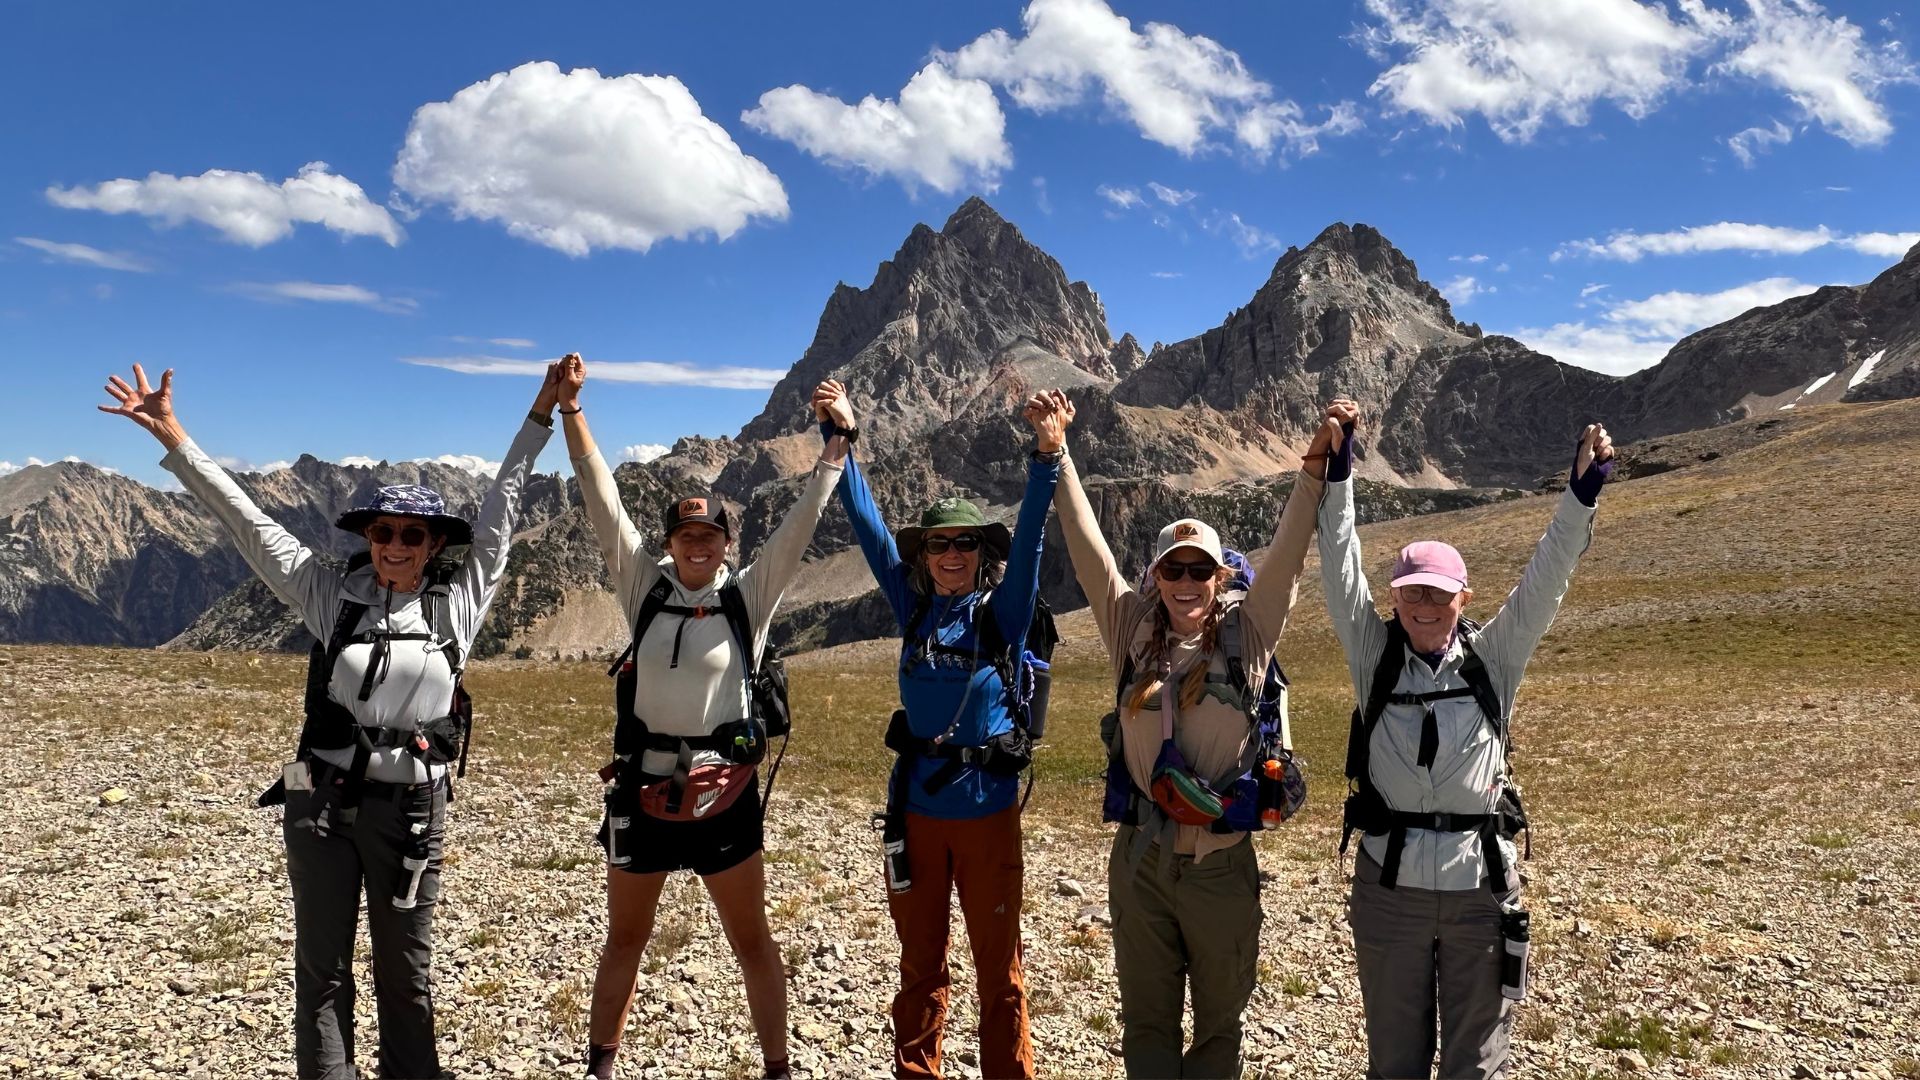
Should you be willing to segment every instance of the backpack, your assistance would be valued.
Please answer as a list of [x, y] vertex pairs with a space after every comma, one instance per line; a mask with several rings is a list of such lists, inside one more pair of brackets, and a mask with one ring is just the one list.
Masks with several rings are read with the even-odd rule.
[[[461, 564], [443, 555], [431, 559], [423, 571], [423, 586], [420, 597], [424, 617], [437, 633], [393, 633], [382, 630], [356, 631], [369, 605], [343, 598], [328, 640], [311, 645], [304, 701], [305, 715], [295, 760], [313, 766], [315, 749], [354, 749], [354, 756], [344, 775], [332, 781], [340, 788], [344, 809], [357, 808], [371, 754], [374, 749], [402, 747], [428, 764], [456, 764], [455, 777], [464, 778], [472, 731], [472, 701], [463, 684], [464, 658], [450, 628], [448, 592]], [[371, 644], [375, 650], [357, 698], [366, 702], [374, 691], [384, 652], [395, 641], [429, 641], [439, 636], [455, 682], [447, 714], [420, 723], [413, 729], [361, 726], [350, 709], [331, 700], [329, 689], [337, 659], [349, 644]], [[259, 796], [256, 804], [263, 807], [286, 802], [284, 776]], [[371, 551], [359, 551], [350, 557], [343, 572], [348, 575], [371, 563]]]
[[[1027, 633], [1018, 654], [986, 607], [992, 594], [990, 589], [978, 602], [975, 623], [976, 649], [969, 651], [919, 637], [918, 630], [931, 611], [933, 596], [922, 593], [903, 627], [901, 670], [903, 674], [927, 654], [961, 657], [992, 666], [1000, 676], [1013, 725], [1011, 731], [992, 737], [982, 746], [960, 746], [941, 739], [927, 739], [912, 735], [904, 708], [894, 711], [884, 743], [899, 756], [930, 756], [944, 759], [946, 764], [922, 782], [927, 795], [935, 794], [954, 780], [964, 765], [972, 764], [989, 773], [1002, 776], [1017, 775], [1031, 768], [1034, 740], [1043, 737], [1050, 696], [1051, 661], [1059, 636], [1049, 604], [1037, 595]], [[1032, 778], [1030, 774], [1022, 802], [1031, 796]]]
[[[1253, 582], [1254, 570], [1242, 552], [1225, 547], [1222, 562], [1235, 572], [1218, 597], [1227, 606], [1218, 624], [1218, 646], [1227, 658], [1227, 676], [1208, 675], [1209, 682], [1224, 683], [1243, 702], [1253, 736], [1235, 774], [1218, 785], [1223, 812], [1208, 827], [1217, 834], [1276, 827], [1303, 807], [1307, 793], [1302, 761], [1293, 754], [1287, 708], [1289, 683], [1277, 658], [1270, 658], [1256, 693], [1245, 670], [1240, 604]], [[1100, 733], [1109, 755], [1101, 820], [1139, 825], [1153, 802], [1133, 784], [1122, 753], [1119, 719], [1123, 696], [1132, 685], [1136, 674], [1129, 641], [1115, 693], [1116, 707], [1100, 720]], [[1150, 571], [1142, 579], [1140, 590], [1144, 596], [1153, 588]]]
[[1404, 812], [1390, 808], [1370, 778], [1370, 738], [1388, 704], [1422, 705], [1426, 710], [1421, 750], [1430, 765], [1430, 747], [1437, 743], [1437, 722], [1430, 703], [1449, 698], [1472, 697], [1502, 744], [1503, 758], [1511, 759], [1511, 705], [1500, 698], [1474, 644], [1482, 626], [1462, 616], [1458, 628], [1466, 655], [1459, 672], [1468, 687], [1417, 694], [1400, 694], [1394, 691], [1406, 660], [1407, 634], [1397, 618], [1385, 620], [1387, 640], [1370, 682], [1368, 698], [1352, 712], [1345, 773], [1350, 790], [1343, 809], [1343, 832], [1339, 853], [1345, 854], [1353, 831], [1389, 837], [1379, 884], [1394, 889], [1407, 828], [1447, 832], [1476, 832], [1481, 838], [1489, 887], [1496, 895], [1504, 891], [1503, 859], [1497, 841], [1528, 833], [1526, 857], [1530, 858], [1531, 835], [1518, 786], [1511, 781], [1509, 765], [1502, 763], [1502, 792], [1494, 812], [1485, 814], [1447, 814]]
[[[682, 616], [676, 631], [670, 668], [678, 666], [680, 640], [687, 618], [702, 618], [714, 613], [710, 608], [668, 604], [675, 585], [663, 574], [647, 593], [636, 616], [632, 639], [607, 672], [616, 679], [615, 763], [602, 773], [616, 769], [620, 758], [636, 760], [647, 750], [684, 754], [710, 749], [733, 764], [755, 765], [764, 759], [769, 740], [781, 737], [782, 745], [769, 772], [763, 801], [770, 799], [791, 731], [787, 673], [782, 658], [757, 656], [754, 650], [752, 626], [741, 589], [733, 576], [718, 590], [719, 614], [725, 617], [743, 662], [750, 715], [719, 726], [710, 735], [686, 737], [650, 733], [632, 708], [638, 674], [633, 662], [638, 646], [654, 621], [661, 614]], [[678, 814], [681, 785], [677, 783], [669, 793], [666, 811]]]

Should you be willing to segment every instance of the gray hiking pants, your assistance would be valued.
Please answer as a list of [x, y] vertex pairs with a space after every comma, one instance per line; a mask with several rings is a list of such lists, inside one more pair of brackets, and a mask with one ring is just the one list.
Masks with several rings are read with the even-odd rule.
[[[313, 793], [289, 791], [283, 830], [294, 901], [295, 947], [295, 1054], [298, 1080], [358, 1080], [354, 1051], [354, 950], [363, 883], [365, 887], [380, 1043], [378, 1064], [383, 1080], [427, 1080], [440, 1077], [429, 976], [432, 918], [439, 892], [448, 786], [442, 782], [365, 795], [353, 824], [334, 827], [326, 837], [312, 830]], [[416, 908], [396, 910], [392, 898], [405, 893], [413, 874], [401, 865], [413, 842], [408, 826], [426, 821], [428, 863], [418, 887]]]
[[[1133, 865], [1128, 862], [1137, 829], [1124, 825], [1118, 830], [1109, 864], [1109, 898], [1123, 1026], [1122, 1057], [1129, 1078], [1238, 1078], [1241, 1074], [1242, 1017], [1254, 988], [1262, 916], [1256, 856], [1249, 839], [1212, 854], [1198, 867], [1191, 856], [1165, 853], [1157, 842]], [[1194, 1023], [1191, 1047], [1183, 1054], [1183, 1006], [1190, 991]], [[1162, 859], [1174, 860], [1163, 874]]]
[[1496, 1080], [1505, 1076], [1514, 1004], [1501, 993], [1501, 967], [1505, 947], [1500, 932], [1500, 903], [1519, 901], [1517, 876], [1509, 874], [1508, 891], [1498, 896], [1485, 887], [1459, 892], [1380, 886], [1381, 866], [1363, 851], [1356, 858], [1350, 909], [1369, 1051], [1368, 1077], [1377, 1080], [1427, 1080], [1432, 1074], [1438, 1024], [1441, 1080]]

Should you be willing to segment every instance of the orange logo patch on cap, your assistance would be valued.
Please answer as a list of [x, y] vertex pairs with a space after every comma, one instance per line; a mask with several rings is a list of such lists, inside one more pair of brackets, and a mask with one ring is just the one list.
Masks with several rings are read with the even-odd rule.
[[1200, 531], [1196, 525], [1183, 523], [1175, 526], [1173, 538], [1177, 541], [1186, 541], [1199, 539]]
[[692, 498], [682, 501], [679, 507], [679, 515], [683, 518], [703, 516], [707, 514], [707, 500], [702, 498]]

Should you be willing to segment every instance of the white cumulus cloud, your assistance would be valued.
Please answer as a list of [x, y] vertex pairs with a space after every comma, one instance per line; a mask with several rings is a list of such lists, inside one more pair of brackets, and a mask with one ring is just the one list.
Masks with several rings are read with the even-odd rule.
[[[786, 374], [785, 370], [736, 366], [704, 367], [680, 363], [648, 361], [596, 361], [590, 367], [593, 379], [658, 385], [699, 386], [724, 389], [769, 390]], [[456, 356], [452, 357], [402, 357], [404, 363], [440, 368], [463, 374], [545, 377], [549, 361], [485, 356]]]
[[1462, 275], [1439, 285], [1439, 291], [1453, 304], [1459, 306], [1467, 305], [1477, 296], [1498, 292], [1497, 287], [1485, 284], [1472, 276]]
[[1716, 66], [1716, 70], [1746, 76], [1775, 87], [1798, 107], [1804, 116], [1853, 145], [1881, 145], [1895, 129], [1879, 96], [1888, 85], [1914, 81], [1914, 70], [1897, 41], [1876, 48], [1866, 43], [1862, 29], [1844, 17], [1829, 17], [1813, 0], [1746, 0], [1752, 17], [1736, 25], [1734, 51]]
[[982, 79], [1004, 89], [1018, 106], [1038, 113], [1060, 110], [1095, 99], [1137, 128], [1143, 137], [1191, 156], [1225, 136], [1260, 157], [1282, 147], [1297, 156], [1315, 152], [1319, 135], [1349, 132], [1358, 124], [1358, 112], [1349, 102], [1334, 106], [1326, 123], [1306, 124], [1298, 104], [1276, 99], [1273, 86], [1251, 74], [1238, 54], [1207, 37], [1187, 33], [1168, 23], [1150, 22], [1137, 29], [1102, 0], [1032, 0], [1022, 12], [1022, 35], [997, 28], [954, 52], [935, 54], [960, 77]]
[[229, 291], [256, 300], [272, 302], [290, 301], [353, 304], [391, 313], [410, 313], [419, 309], [418, 301], [409, 298], [384, 295], [358, 285], [291, 281], [269, 283], [245, 282], [229, 286]]
[[670, 451], [670, 447], [662, 444], [643, 443], [623, 447], [620, 452], [620, 459], [624, 461], [645, 463], [664, 456]]
[[1434, 125], [1459, 127], [1467, 115], [1479, 114], [1503, 140], [1525, 142], [1552, 119], [1571, 125], [1584, 125], [1596, 103], [1610, 103], [1635, 118], [1647, 116], [1683, 81], [1689, 60], [1709, 43], [1709, 35], [1686, 20], [1675, 21], [1665, 8], [1626, 0], [1365, 0], [1365, 9], [1376, 21], [1362, 31], [1361, 41], [1378, 61], [1389, 64], [1368, 90], [1394, 112], [1416, 114]]
[[446, 205], [457, 218], [500, 222], [511, 234], [577, 257], [608, 248], [646, 251], [659, 241], [710, 234], [724, 241], [755, 219], [784, 220], [790, 211], [784, 186], [764, 164], [742, 152], [725, 129], [704, 115], [699, 103], [676, 77], [632, 74], [606, 77], [587, 67], [563, 73], [555, 63], [530, 62], [460, 90], [448, 100], [422, 105], [414, 114], [392, 173], [397, 190], [418, 203]]
[[792, 144], [829, 163], [900, 181], [911, 191], [923, 185], [946, 194], [974, 185], [992, 191], [1001, 172], [1012, 165], [1012, 152], [1004, 136], [1005, 118], [991, 87], [980, 79], [958, 78], [937, 60], [916, 73], [893, 101], [868, 95], [855, 105], [798, 84], [762, 93], [756, 108], [743, 112], [741, 120], [757, 131]]
[[61, 262], [119, 271], [145, 273], [154, 269], [142, 260], [128, 254], [106, 251], [82, 244], [58, 242], [34, 237], [14, 237], [16, 243], [42, 252], [49, 262]]
[[[1653, 113], [1668, 99], [1709, 75], [1753, 81], [1783, 94], [1808, 119], [1855, 145], [1879, 145], [1894, 130], [1882, 98], [1887, 87], [1914, 80], [1914, 70], [1898, 40], [1870, 45], [1862, 29], [1844, 17], [1830, 17], [1816, 0], [1746, 0], [1744, 14], [1709, 7], [1706, 0], [1678, 0], [1673, 4], [1635, 0], [1363, 0], [1372, 20], [1357, 37], [1383, 69], [1369, 90], [1390, 112], [1413, 115], [1435, 125], [1453, 129], [1477, 114], [1505, 141], [1528, 142], [1548, 123], [1584, 126], [1596, 105], [1609, 104], [1639, 120]], [[1728, 141], [1745, 162], [1758, 150], [1792, 136], [1778, 124], [1746, 129]]]
[[297, 224], [317, 224], [345, 236], [369, 236], [398, 246], [405, 233], [384, 207], [371, 201], [359, 185], [331, 172], [324, 161], [305, 164], [295, 176], [276, 184], [258, 173], [213, 169], [194, 177], [152, 172], [144, 180], [116, 179], [89, 187], [49, 187], [45, 193], [49, 201], [64, 208], [94, 210], [114, 214], [137, 213], [171, 226], [191, 220], [210, 226], [231, 242], [258, 248], [287, 237]]
[[1920, 232], [1906, 232], [1900, 233], [1874, 232], [1858, 234], [1846, 238], [1840, 242], [1862, 254], [1900, 259], [1916, 244], [1920, 244]]

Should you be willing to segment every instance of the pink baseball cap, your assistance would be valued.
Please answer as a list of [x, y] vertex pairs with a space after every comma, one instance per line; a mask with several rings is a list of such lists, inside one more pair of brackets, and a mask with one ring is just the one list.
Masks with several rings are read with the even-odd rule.
[[1391, 587], [1396, 588], [1406, 585], [1430, 585], [1452, 592], [1459, 592], [1467, 586], [1467, 573], [1463, 558], [1455, 548], [1445, 543], [1436, 541], [1420, 541], [1402, 548], [1394, 565]]

